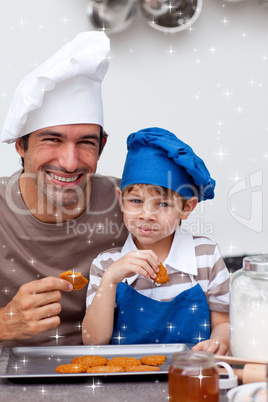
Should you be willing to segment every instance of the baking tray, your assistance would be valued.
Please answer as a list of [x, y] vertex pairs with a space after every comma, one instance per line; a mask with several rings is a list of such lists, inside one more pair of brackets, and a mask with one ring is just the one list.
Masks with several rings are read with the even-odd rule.
[[[73, 377], [107, 376], [146, 375], [152, 375], [167, 374], [171, 363], [171, 357], [173, 353], [189, 349], [186, 344], [147, 344], [145, 345], [114, 345], [92, 346], [68, 346], [36, 347], [23, 347], [3, 348], [0, 358], [0, 378], [18, 379], [25, 378], [36, 378], [40, 377], [44, 378]], [[86, 373], [64, 374], [58, 373], [54, 370], [58, 365], [70, 363], [74, 357], [86, 355], [98, 355], [106, 357], [109, 359], [122, 356], [127, 357], [135, 357], [139, 359], [145, 355], [164, 354], [167, 358], [164, 364], [160, 366], [160, 371], [152, 372], [133, 372], [111, 373]]]

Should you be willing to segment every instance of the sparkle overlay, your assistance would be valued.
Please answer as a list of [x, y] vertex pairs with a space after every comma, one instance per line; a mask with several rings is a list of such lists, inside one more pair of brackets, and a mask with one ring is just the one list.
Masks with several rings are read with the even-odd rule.
[[[115, 116], [119, 109], [122, 116], [128, 116], [121, 123], [120, 131], [124, 134], [129, 131], [129, 122], [134, 121], [137, 127], [142, 127], [146, 115], [146, 121], [178, 127], [178, 133], [198, 148], [208, 161], [209, 169], [217, 175], [216, 206], [209, 217], [213, 223], [213, 237], [219, 243], [224, 254], [235, 255], [267, 251], [267, 209], [262, 210], [263, 229], [260, 233], [244, 226], [234, 218], [226, 207], [226, 199], [231, 187], [245, 177], [248, 181], [251, 174], [261, 168], [266, 175], [268, 158], [267, 136], [268, 126], [266, 109], [267, 105], [267, 74], [268, 52], [267, 11], [257, 2], [229, 2], [208, 0], [207, 9], [203, 8], [200, 20], [186, 32], [173, 35], [162, 35], [158, 32], [151, 32], [137, 20], [134, 28], [112, 37], [114, 57], [105, 95], [105, 104], [111, 107], [108, 113]], [[22, 8], [17, 0], [2, 1], [1, 20], [1, 33], [3, 52], [1, 71], [3, 77], [0, 89], [0, 115], [2, 123], [16, 82], [32, 68], [36, 66], [63, 43], [70, 39], [75, 32], [90, 29], [85, 13], [85, 2], [48, 2], [35, 7], [34, 2], [26, 1]], [[104, 153], [101, 162], [103, 171], [120, 176], [124, 155], [118, 152], [118, 166], [112, 165], [109, 152]], [[1, 167], [6, 177], [10, 165], [17, 166], [17, 154], [12, 163], [9, 158], [15, 151], [1, 144]], [[107, 392], [107, 388], [93, 382], [89, 398], [98, 392]], [[49, 399], [49, 386], [38, 386], [40, 398]], [[118, 120], [110, 121], [111, 141], [118, 141], [111, 136], [118, 131]], [[14, 290], [8, 285], [1, 287], [1, 291], [8, 299]], [[16, 264], [8, 258], [7, 267], [12, 275], [16, 273]], [[267, 181], [262, 185], [264, 205], [267, 205]], [[57, 346], [62, 339], [59, 330], [51, 337]], [[249, 194], [241, 192], [241, 203], [251, 202]], [[39, 262], [29, 258], [29, 269], [34, 268]], [[230, 209], [239, 213], [237, 204], [231, 202]], [[22, 392], [31, 394], [31, 387], [23, 387]], [[48, 6], [53, 6], [53, 15], [47, 13]], [[119, 337], [121, 342], [125, 330], [122, 326]], [[91, 247], [93, 239], [87, 239], [86, 247]], [[15, 314], [12, 310], [7, 318], [13, 320]], [[175, 331], [174, 323], [170, 323], [169, 331]], [[142, 59], [142, 69], [135, 68]], [[1, 243], [0, 247], [4, 252], [6, 245]], [[140, 88], [148, 88], [142, 95]], [[194, 305], [191, 314], [197, 314]], [[113, 102], [115, 92], [117, 96], [117, 102]], [[132, 99], [136, 107], [131, 110]], [[27, 359], [20, 364], [27, 366]], [[125, 103], [126, 93], [130, 100]], [[208, 322], [201, 324], [206, 328]], [[18, 371], [19, 364], [13, 368]], [[123, 85], [117, 85], [122, 79]], [[261, 209], [259, 204], [253, 207]], [[130, 79], [135, 73], [135, 80]], [[242, 215], [248, 217], [247, 211]], [[202, 338], [198, 332], [197, 339]], [[239, 325], [244, 326], [242, 319]], [[80, 323], [76, 329], [81, 329]], [[257, 342], [252, 338], [251, 343]]]

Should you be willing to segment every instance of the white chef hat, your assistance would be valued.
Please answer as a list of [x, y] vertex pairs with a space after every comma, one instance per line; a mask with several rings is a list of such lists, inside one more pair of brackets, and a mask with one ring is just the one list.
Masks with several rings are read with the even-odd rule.
[[5, 120], [2, 136], [2, 142], [14, 142], [18, 138], [37, 130], [46, 127], [69, 124], [97, 124], [103, 127], [103, 111], [101, 91], [101, 84], [109, 66], [110, 42], [105, 33], [91, 31], [78, 34], [72, 41], [68, 43], [23, 79], [15, 91], [14, 95]]

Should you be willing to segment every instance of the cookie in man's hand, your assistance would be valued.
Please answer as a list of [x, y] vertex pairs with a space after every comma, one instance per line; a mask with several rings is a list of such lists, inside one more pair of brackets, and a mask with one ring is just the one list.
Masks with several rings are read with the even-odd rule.
[[88, 282], [89, 281], [85, 278], [83, 276], [80, 272], [77, 273], [70, 270], [68, 271], [66, 271], [60, 274], [60, 279], [63, 279], [69, 282], [73, 285], [73, 290], [79, 290], [83, 288]]

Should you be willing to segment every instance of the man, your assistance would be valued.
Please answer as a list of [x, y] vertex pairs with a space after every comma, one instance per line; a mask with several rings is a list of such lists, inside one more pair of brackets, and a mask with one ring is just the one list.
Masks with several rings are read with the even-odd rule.
[[108, 67], [109, 41], [105, 34], [100, 32], [86, 32], [79, 35], [26, 77], [16, 90], [3, 129], [2, 142], [15, 142], [16, 149], [22, 160], [23, 170], [14, 174], [11, 178], [3, 178], [0, 182], [0, 207], [1, 211], [0, 234], [0, 346], [27, 345], [68, 345], [81, 344], [81, 322], [85, 313], [86, 288], [75, 292], [69, 282], [58, 278], [63, 271], [70, 270], [82, 273], [87, 279], [92, 259], [102, 250], [123, 244], [126, 234], [123, 227], [120, 209], [116, 201], [114, 188], [119, 184], [115, 178], [95, 175], [97, 163], [107, 139], [103, 127], [101, 84]]

